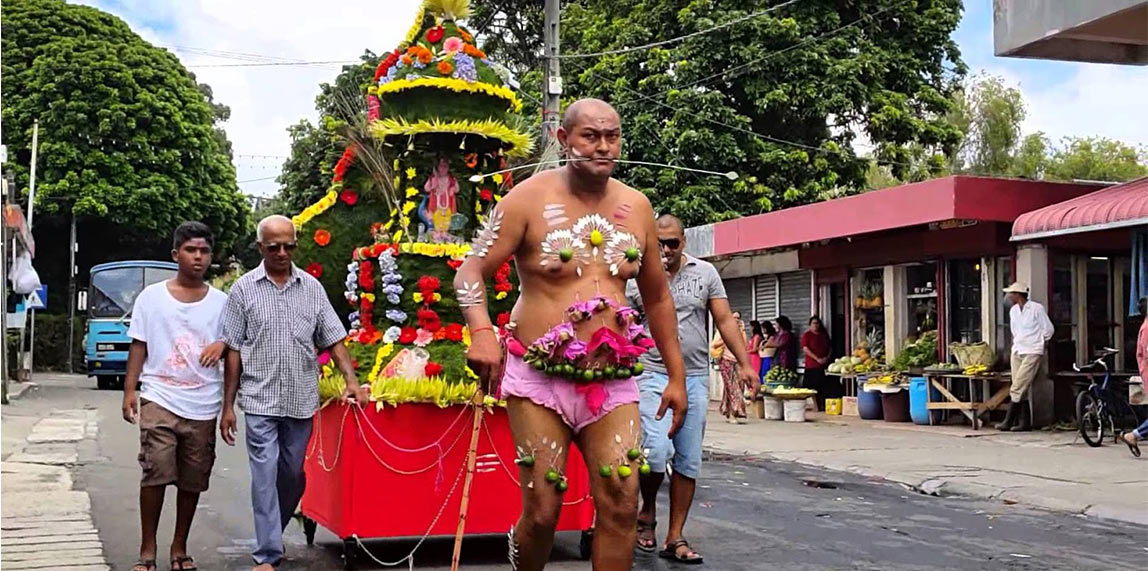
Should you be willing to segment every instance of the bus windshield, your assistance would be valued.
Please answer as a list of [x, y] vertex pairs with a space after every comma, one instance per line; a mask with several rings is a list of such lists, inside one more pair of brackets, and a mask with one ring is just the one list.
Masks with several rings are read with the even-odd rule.
[[170, 269], [146, 267], [128, 267], [104, 270], [91, 275], [90, 316], [96, 318], [120, 318], [131, 311], [136, 297], [145, 287], [175, 277], [176, 271]]

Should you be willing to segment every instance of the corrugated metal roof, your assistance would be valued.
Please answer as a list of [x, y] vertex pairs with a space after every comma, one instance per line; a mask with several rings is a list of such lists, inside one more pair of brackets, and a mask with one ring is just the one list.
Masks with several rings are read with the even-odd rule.
[[1012, 241], [1029, 240], [1067, 234], [1148, 224], [1148, 176], [1139, 179], [1107, 188], [1029, 212], [1018, 217], [1013, 224]]

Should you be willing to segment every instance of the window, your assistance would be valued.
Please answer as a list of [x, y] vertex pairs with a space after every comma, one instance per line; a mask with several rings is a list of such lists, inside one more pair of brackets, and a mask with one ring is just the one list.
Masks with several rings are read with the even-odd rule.
[[996, 302], [996, 342], [995, 351], [999, 358], [998, 364], [1007, 362], [1006, 357], [1010, 354], [1012, 341], [1009, 314], [1010, 307], [1005, 301], [1005, 294], [1001, 291], [1016, 280], [1013, 269], [1013, 258], [1009, 256], [995, 258], [994, 262], [995, 270], [995, 281], [992, 294]]
[[171, 278], [176, 274], [175, 270], [157, 268], [125, 267], [97, 272], [91, 275], [90, 316], [96, 318], [119, 318], [130, 312], [136, 297], [146, 286]]
[[983, 340], [981, 312], [982, 299], [981, 282], [981, 265], [979, 260], [954, 260], [949, 262], [950, 295], [949, 304], [949, 335], [950, 341], [964, 343], [975, 343]]

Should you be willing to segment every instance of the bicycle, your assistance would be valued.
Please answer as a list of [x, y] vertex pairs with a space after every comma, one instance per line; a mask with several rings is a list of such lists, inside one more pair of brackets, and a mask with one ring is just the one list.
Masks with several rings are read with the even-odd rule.
[[[1076, 396], [1076, 419], [1081, 436], [1090, 447], [1101, 447], [1106, 431], [1110, 430], [1117, 444], [1122, 433], [1117, 431], [1118, 421], [1122, 429], [1126, 424], [1120, 421], [1130, 418], [1135, 419], [1134, 425], [1141, 423], [1138, 412], [1116, 390], [1124, 384], [1118, 382], [1114, 387], [1106, 360], [1110, 356], [1117, 354], [1117, 350], [1106, 347], [1099, 350], [1099, 357], [1092, 362], [1083, 366], [1074, 364], [1073, 369], [1077, 372], [1087, 373], [1090, 385]], [[1103, 380], [1098, 384], [1094, 374], [1098, 371], [1103, 371]]]

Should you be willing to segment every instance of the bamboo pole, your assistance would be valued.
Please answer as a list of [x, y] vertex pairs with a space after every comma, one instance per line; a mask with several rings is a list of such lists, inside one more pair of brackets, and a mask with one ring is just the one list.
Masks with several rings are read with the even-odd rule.
[[481, 389], [476, 392], [471, 404], [475, 410], [471, 439], [467, 457], [467, 470], [462, 493], [458, 525], [453, 550], [451, 571], [459, 570], [462, 541], [466, 525], [470, 494], [475, 469], [478, 443], [484, 410], [483, 401], [485, 396]]

